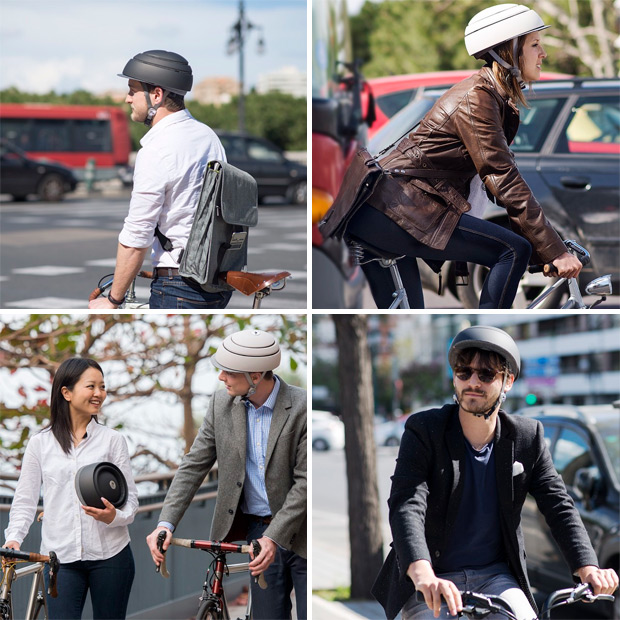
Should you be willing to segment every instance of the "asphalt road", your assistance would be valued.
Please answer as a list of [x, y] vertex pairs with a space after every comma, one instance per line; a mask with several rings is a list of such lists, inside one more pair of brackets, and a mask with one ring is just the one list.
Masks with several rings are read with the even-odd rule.
[[[103, 275], [113, 272], [118, 236], [128, 209], [129, 192], [111, 196], [97, 195], [90, 197], [74, 195], [59, 203], [26, 202], [20, 203], [0, 201], [0, 308], [17, 309], [78, 309], [87, 307], [88, 296]], [[249, 231], [248, 271], [290, 271], [293, 277], [288, 280], [284, 290], [275, 292], [263, 301], [261, 309], [299, 309], [307, 307], [307, 290], [306, 211], [304, 207], [277, 204], [259, 207], [259, 225]], [[236, 292], [228, 305], [229, 310], [251, 310], [252, 299]], [[137, 298], [148, 302], [149, 281], [139, 279], [137, 283]], [[144, 269], [150, 269], [150, 262], [145, 261]]]
[[[326, 452], [312, 451], [312, 590], [329, 589], [350, 585], [350, 552], [348, 526], [348, 508], [345, 459], [344, 450], [333, 450]], [[393, 473], [398, 452], [398, 447], [378, 447], [377, 452], [377, 476], [380, 499], [384, 552], [387, 556], [391, 539], [388, 521], [387, 501], [391, 483], [390, 478]], [[553, 620], [568, 620], [572, 619], [591, 620], [596, 617], [593, 612], [593, 606], [578, 604], [552, 613]], [[385, 618], [378, 603], [373, 603], [350, 605], [348, 610], [356, 612], [346, 617]], [[330, 616], [317, 610], [317, 619]]]

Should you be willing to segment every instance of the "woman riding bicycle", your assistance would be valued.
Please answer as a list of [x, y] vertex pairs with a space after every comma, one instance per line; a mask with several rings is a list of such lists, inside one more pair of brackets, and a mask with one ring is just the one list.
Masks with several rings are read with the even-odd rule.
[[[98, 423], [97, 416], [106, 397], [102, 369], [93, 359], [71, 358], [61, 364], [54, 377], [50, 401], [50, 425], [30, 439], [26, 449], [5, 535], [5, 547], [19, 550], [35, 516], [42, 484], [44, 512], [41, 553], [56, 552], [61, 566], [58, 576], [58, 596], [47, 600], [49, 619], [80, 618], [90, 589], [94, 618], [124, 618], [135, 571], [128, 530], [138, 508], [137, 490], [133, 481], [127, 446], [124, 439], [118, 432]], [[118, 509], [103, 497], [104, 509], [82, 505], [74, 487], [74, 478], [78, 468], [102, 461], [112, 462], [120, 468], [127, 482], [128, 491], [126, 504]], [[46, 587], [49, 581], [49, 566], [45, 566]]]
[[[530, 261], [534, 263], [553, 263], [562, 277], [576, 277], [582, 268], [580, 262], [567, 251], [561, 239], [545, 217], [539, 204], [519, 172], [509, 145], [517, 133], [519, 122], [517, 103], [526, 104], [522, 91], [524, 85], [539, 80], [542, 62], [547, 56], [541, 44], [541, 31], [548, 28], [535, 11], [518, 4], [500, 4], [484, 10], [473, 17], [465, 30], [465, 44], [469, 54], [487, 63], [479, 72], [448, 90], [434, 105], [415, 132], [402, 140], [393, 151], [378, 161], [383, 168], [393, 170], [413, 169], [412, 175], [384, 174], [370, 199], [361, 206], [348, 225], [347, 234], [387, 252], [406, 255], [399, 264], [411, 307], [425, 307], [416, 257], [435, 263], [446, 260], [473, 262], [491, 268], [481, 292], [480, 308], [511, 308], [519, 282]], [[393, 287], [386, 271], [375, 261], [362, 266], [378, 308], [388, 308], [392, 300]], [[507, 211], [512, 231], [481, 219], [487, 199], [489, 194]], [[429, 170], [440, 170], [436, 179]]]

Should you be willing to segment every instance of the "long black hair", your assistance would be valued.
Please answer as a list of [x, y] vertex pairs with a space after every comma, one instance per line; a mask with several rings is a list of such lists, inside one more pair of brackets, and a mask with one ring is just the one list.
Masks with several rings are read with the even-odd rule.
[[64, 361], [57, 370], [53, 380], [50, 401], [50, 425], [44, 430], [51, 430], [62, 449], [66, 454], [70, 454], [72, 443], [72, 428], [69, 403], [62, 394], [63, 387], [72, 390], [84, 372], [89, 368], [95, 368], [103, 374], [101, 367], [95, 360], [88, 358], [71, 358]]

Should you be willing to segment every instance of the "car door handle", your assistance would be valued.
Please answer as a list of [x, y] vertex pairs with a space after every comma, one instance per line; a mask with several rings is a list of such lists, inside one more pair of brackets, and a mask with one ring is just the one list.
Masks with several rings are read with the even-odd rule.
[[559, 179], [563, 186], [574, 189], [590, 189], [590, 180], [588, 177], [578, 176], [564, 176]]

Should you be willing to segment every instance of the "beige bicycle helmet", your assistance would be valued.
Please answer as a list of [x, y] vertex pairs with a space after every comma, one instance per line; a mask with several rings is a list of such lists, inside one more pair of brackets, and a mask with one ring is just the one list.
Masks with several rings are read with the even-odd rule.
[[[256, 390], [258, 384], [267, 371], [273, 370], [279, 366], [281, 359], [281, 353], [279, 345], [274, 336], [269, 333], [259, 330], [245, 330], [228, 335], [219, 346], [216, 352], [210, 359], [215, 368], [228, 372], [244, 374], [250, 386], [246, 397], [251, 396]], [[255, 384], [250, 373], [261, 372], [261, 378]]]
[[495, 50], [496, 47], [511, 40], [513, 41], [513, 58], [516, 63], [518, 37], [548, 28], [544, 23], [541, 17], [533, 10], [525, 6], [517, 4], [499, 4], [479, 12], [470, 21], [465, 30], [465, 43], [468, 54], [478, 59], [489, 56], [511, 72], [517, 79], [521, 79], [520, 71], [518, 66], [512, 66], [501, 58]]

